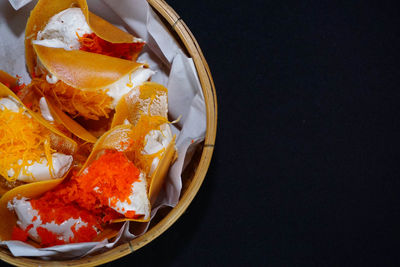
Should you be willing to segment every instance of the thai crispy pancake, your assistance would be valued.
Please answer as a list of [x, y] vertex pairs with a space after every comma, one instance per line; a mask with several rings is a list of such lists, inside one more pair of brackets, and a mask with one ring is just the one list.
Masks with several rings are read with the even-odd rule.
[[[55, 151], [67, 154], [72, 155], [77, 151], [77, 144], [75, 141], [68, 137], [48, 123], [48, 122], [38, 115], [27, 108], [11, 90], [0, 82], [0, 98], [5, 98], [10, 97], [18, 102], [19, 106], [24, 108], [29, 115], [30, 115], [31, 119], [37, 122], [48, 130], [50, 138], [51, 146]], [[2, 183], [0, 186], [0, 196], [9, 190], [11, 188]], [[22, 185], [18, 181], [14, 186]], [[4, 178], [0, 178], [1, 180], [6, 179]], [[4, 153], [4, 151], [1, 152]]]
[[[51, 17], [64, 10], [71, 7], [80, 7], [90, 27], [95, 34], [104, 40], [113, 43], [134, 43], [135, 37], [128, 33], [121, 30], [103, 19], [92, 13], [88, 10], [88, 6], [85, 0], [40, 0], [32, 11], [27, 23], [25, 33], [26, 38], [25, 43], [26, 63], [27, 61], [28, 70], [31, 75], [34, 73], [34, 69], [37, 64], [36, 59], [35, 52], [32, 45], [32, 40], [36, 39], [37, 33], [45, 27]], [[135, 60], [137, 55], [133, 55]]]

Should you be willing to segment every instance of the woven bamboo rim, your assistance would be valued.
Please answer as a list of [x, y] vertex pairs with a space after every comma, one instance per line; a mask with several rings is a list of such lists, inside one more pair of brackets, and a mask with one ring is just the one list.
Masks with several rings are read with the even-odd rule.
[[186, 25], [176, 12], [163, 0], [147, 0], [152, 7], [165, 19], [176, 33], [186, 48], [188, 53], [193, 60], [197, 71], [204, 95], [206, 106], [206, 116], [207, 120], [206, 124], [207, 128], [203, 147], [200, 158], [190, 179], [190, 182], [183, 193], [177, 206], [170, 211], [164, 218], [143, 235], [127, 243], [121, 245], [101, 254], [86, 257], [77, 260], [57, 261], [47, 261], [36, 259], [20, 257], [13, 257], [7, 249], [0, 248], [0, 259], [14, 265], [21, 266], [94, 266], [102, 264], [118, 259], [139, 249], [155, 239], [170, 227], [185, 211], [197, 193], [204, 179], [212, 157], [216, 135], [217, 125], [217, 101], [215, 89], [213, 81], [208, 65], [196, 40]]

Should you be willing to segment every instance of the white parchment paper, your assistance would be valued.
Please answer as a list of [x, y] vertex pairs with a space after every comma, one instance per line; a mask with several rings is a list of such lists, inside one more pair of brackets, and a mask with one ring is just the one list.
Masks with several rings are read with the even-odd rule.
[[[156, 73], [151, 80], [160, 83], [167, 87], [169, 91], [169, 119], [172, 121], [182, 116], [181, 120], [176, 124], [172, 126], [173, 133], [177, 135], [176, 144], [179, 156], [176, 162], [172, 165], [164, 186], [158, 197], [156, 204], [152, 211], [152, 219], [160, 207], [165, 206], [174, 207], [178, 202], [182, 186], [181, 176], [182, 172], [191, 159], [192, 151], [204, 140], [206, 128], [206, 114], [204, 98], [195, 68], [192, 59], [187, 57], [182, 51], [182, 49], [154, 11], [145, 0], [93, 0], [88, 2], [91, 11], [104, 18], [118, 27], [125, 30], [146, 41], [146, 45], [138, 61], [147, 62]], [[14, 76], [19, 75], [24, 83], [30, 83], [30, 78], [25, 66], [24, 47], [24, 30], [30, 12], [37, 1], [23, 0], [9, 0], [9, 2], [0, 0], [0, 68]], [[115, 241], [111, 243], [106, 240], [102, 242], [94, 242], [64, 245], [38, 249], [19, 241], [0, 241], [0, 246], [7, 246], [14, 256], [28, 256], [39, 257], [43, 259], [67, 259], [78, 258], [95, 252], [99, 252], [136, 238], [134, 234], [130, 232], [130, 222], [125, 222]], [[147, 230], [148, 224], [137, 234], [142, 234]]]

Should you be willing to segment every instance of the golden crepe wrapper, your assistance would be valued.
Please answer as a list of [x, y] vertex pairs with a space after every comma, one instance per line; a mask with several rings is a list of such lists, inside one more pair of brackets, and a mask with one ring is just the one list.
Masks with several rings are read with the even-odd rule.
[[[170, 166], [174, 159], [176, 154], [175, 145], [175, 135], [172, 141], [171, 141], [158, 164], [157, 168], [153, 173], [150, 179], [150, 183], [148, 185], [148, 196], [150, 203], [150, 207], [153, 206], [161, 189], [163, 185]], [[145, 219], [135, 219], [124, 218], [120, 219], [112, 220], [112, 223], [124, 222], [125, 221], [148, 222], [151, 218]]]
[[62, 124], [72, 133], [83, 140], [90, 143], [95, 143], [97, 140], [97, 138], [85, 129], [82, 126], [67, 115], [60, 109], [50, 101], [47, 98], [46, 100], [51, 113], [55, 120], [56, 120]]
[[130, 110], [125, 96], [123, 96], [118, 102], [118, 103], [115, 108], [115, 113], [113, 117], [111, 125], [111, 129], [117, 126], [117, 125], [121, 125], [124, 124], [124, 121], [129, 118]]
[[6, 87], [12, 87], [18, 85], [18, 79], [16, 77], [12, 76], [9, 74], [1, 70], [0, 71], [0, 83], [3, 83], [5, 85], [9, 85]]
[[[115, 113], [112, 121], [111, 128], [123, 124], [125, 120], [128, 120], [131, 124], [135, 125], [139, 119], [141, 113], [141, 109], [152, 110], [151, 101], [147, 102], [146, 100], [151, 100], [163, 94], [167, 94], [169, 90], [162, 85], [154, 82], [145, 82], [136, 88], [132, 89], [129, 93], [122, 97], [118, 103], [115, 109]], [[139, 90], [139, 96], [134, 98], [130, 96], [133, 90]], [[163, 110], [163, 111], [153, 115], [158, 115], [167, 118], [167, 110]]]
[[100, 89], [106, 89], [106, 87], [114, 83], [143, 65], [143, 64], [127, 60], [107, 56], [78, 50], [68, 51], [61, 48], [54, 48], [37, 45], [33, 45], [35, 51], [42, 64], [47, 70], [49, 72], [68, 85], [74, 88], [86, 91], [92, 91]]
[[[151, 102], [145, 101], [153, 99], [163, 94], [167, 94], [168, 90], [163, 85], [153, 82], [146, 82], [136, 88], [139, 90], [139, 94], [138, 98], [129, 97], [130, 92], [121, 99], [116, 107], [116, 111], [112, 123], [112, 128], [124, 123], [126, 119], [131, 123], [135, 125], [141, 115], [141, 110], [144, 109], [152, 110]], [[166, 149], [161, 160], [160, 161], [150, 180], [148, 196], [152, 206], [155, 202], [158, 194], [163, 184], [164, 179], [168, 171], [171, 164], [176, 158], [175, 141], [175, 136]], [[167, 118], [167, 110], [158, 111], [158, 115]]]
[[29, 89], [23, 100], [25, 103], [25, 100], [31, 98], [27, 101], [34, 101], [34, 100], [38, 101], [39, 98], [44, 97], [46, 100], [47, 105], [53, 118], [59, 123], [63, 125], [68, 130], [76, 136], [87, 142], [91, 143], [95, 143], [98, 139], [89, 132], [78, 123], [72, 119], [67, 115], [55, 104], [51, 100], [47, 99], [45, 95], [39, 89], [35, 88], [35, 90]]
[[20, 198], [24, 197], [29, 198], [36, 198], [48, 191], [54, 188], [64, 180], [62, 179], [54, 179], [50, 180], [31, 183], [17, 187], [9, 191], [1, 197], [0, 202], [0, 217], [3, 218], [2, 222], [0, 225], [0, 240], [10, 240], [12, 235], [13, 227], [15, 226], [18, 219], [13, 211], [8, 210], [7, 206], [8, 202], [13, 200], [15, 197]]
[[171, 164], [174, 160], [176, 155], [175, 144], [175, 135], [172, 141], [171, 141], [163, 155], [163, 156], [159, 163], [150, 180], [149, 190], [148, 194], [151, 206], [155, 203], [158, 194], [163, 185], [164, 181], [165, 178], [168, 172], [169, 168]]
[[112, 43], [131, 43], [135, 42], [135, 37], [128, 33], [121, 30], [103, 19], [92, 13], [88, 10], [88, 6], [85, 0], [39, 0], [35, 7], [32, 11], [27, 23], [25, 33], [26, 38], [25, 41], [25, 49], [27, 66], [30, 74], [34, 73], [34, 69], [36, 65], [36, 60], [35, 53], [32, 46], [32, 40], [36, 39], [38, 31], [41, 31], [47, 24], [50, 18], [60, 12], [71, 7], [80, 7], [90, 27], [94, 33], [102, 39]]

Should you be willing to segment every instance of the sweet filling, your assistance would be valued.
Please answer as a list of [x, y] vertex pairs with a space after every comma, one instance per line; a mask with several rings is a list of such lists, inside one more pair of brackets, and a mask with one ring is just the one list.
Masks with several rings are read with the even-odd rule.
[[81, 46], [78, 36], [84, 36], [82, 35], [93, 33], [86, 21], [86, 19], [80, 8], [69, 8], [64, 10], [50, 18], [47, 24], [43, 30], [38, 32], [36, 40], [33, 40], [31, 43], [45, 46], [59, 48], [63, 48], [66, 50], [78, 50]]

